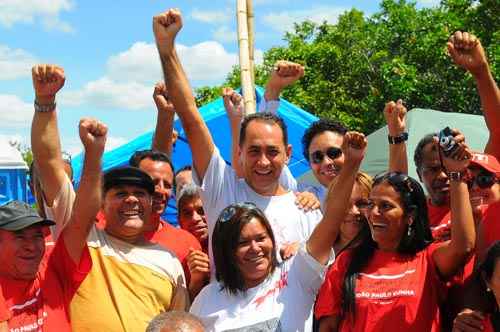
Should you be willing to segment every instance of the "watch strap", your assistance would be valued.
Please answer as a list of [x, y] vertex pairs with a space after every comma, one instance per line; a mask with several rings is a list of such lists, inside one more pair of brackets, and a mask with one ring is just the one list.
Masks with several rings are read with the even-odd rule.
[[56, 108], [56, 102], [54, 102], [50, 104], [39, 104], [36, 99], [34, 102], [34, 108], [36, 112], [51, 112], [55, 110]]
[[404, 132], [399, 135], [395, 136], [392, 136], [388, 135], [388, 138], [389, 144], [399, 144], [404, 142], [407, 141], [409, 136], [407, 132]]

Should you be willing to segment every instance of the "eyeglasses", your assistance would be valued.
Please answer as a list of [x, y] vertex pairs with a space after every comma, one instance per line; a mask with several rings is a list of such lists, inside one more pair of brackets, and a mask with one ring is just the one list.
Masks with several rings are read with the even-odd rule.
[[489, 173], [481, 173], [476, 176], [470, 179], [468, 183], [469, 188], [473, 188], [474, 182], [478, 187], [482, 189], [486, 189], [490, 187], [497, 182], [497, 180], [495, 174]]
[[232, 204], [222, 210], [219, 216], [218, 220], [220, 223], [224, 223], [231, 220], [236, 214], [238, 209], [250, 209], [250, 210], [254, 209], [254, 210], [259, 208], [253, 203], [251, 202], [243, 202], [245, 203], [240, 203]]
[[320, 150], [315, 151], [311, 154], [310, 158], [312, 163], [317, 164], [321, 163], [326, 155], [329, 159], [333, 160], [338, 158], [342, 155], [342, 151], [340, 148], [336, 147], [329, 147], [326, 151], [326, 153]]

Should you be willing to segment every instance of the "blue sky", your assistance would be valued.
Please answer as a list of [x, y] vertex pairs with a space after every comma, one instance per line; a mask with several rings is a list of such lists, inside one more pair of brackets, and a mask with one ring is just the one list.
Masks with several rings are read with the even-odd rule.
[[[0, 0], [0, 139], [15, 140], [28, 145], [34, 97], [31, 81], [31, 67], [37, 63], [54, 63], [64, 67], [66, 74], [66, 84], [58, 96], [58, 116], [64, 150], [74, 154], [81, 150], [77, 132], [78, 119], [85, 116], [95, 117], [109, 125], [108, 149], [116, 147], [154, 127], [156, 114], [151, 96], [154, 84], [161, 78], [161, 70], [155, 48], [151, 26], [152, 16], [171, 7], [180, 7], [184, 17], [184, 27], [177, 39], [179, 53], [193, 86], [220, 84], [232, 66], [238, 62], [237, 51], [235, 5], [235, 0], [189, 1], [130, 0], [122, 1], [66, 0]], [[283, 32], [290, 29], [293, 23], [308, 19], [319, 22], [326, 20], [333, 23], [340, 13], [353, 7], [357, 8], [370, 15], [378, 9], [378, 1], [294, 0], [254, 0], [256, 35], [256, 56], [261, 58], [263, 52], [273, 46], [282, 44]], [[432, 0], [417, 1], [419, 6], [432, 6], [439, 2]]]

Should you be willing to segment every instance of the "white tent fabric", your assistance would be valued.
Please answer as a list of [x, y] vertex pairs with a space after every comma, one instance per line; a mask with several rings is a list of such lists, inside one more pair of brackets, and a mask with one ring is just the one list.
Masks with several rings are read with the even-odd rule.
[[22, 169], [26, 170], [29, 168], [23, 159], [21, 154], [18, 150], [13, 147], [6, 141], [0, 141], [0, 169]]

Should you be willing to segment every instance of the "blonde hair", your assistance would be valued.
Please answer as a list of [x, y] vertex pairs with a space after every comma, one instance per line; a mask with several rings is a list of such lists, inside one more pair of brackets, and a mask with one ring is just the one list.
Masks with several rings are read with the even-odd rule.
[[[373, 178], [369, 175], [367, 173], [361, 172], [356, 173], [355, 184], [359, 186], [362, 192], [362, 194], [368, 196], [372, 188], [373, 182]], [[332, 191], [332, 187], [336, 184], [338, 177], [335, 177], [330, 183], [328, 188], [328, 192]]]

